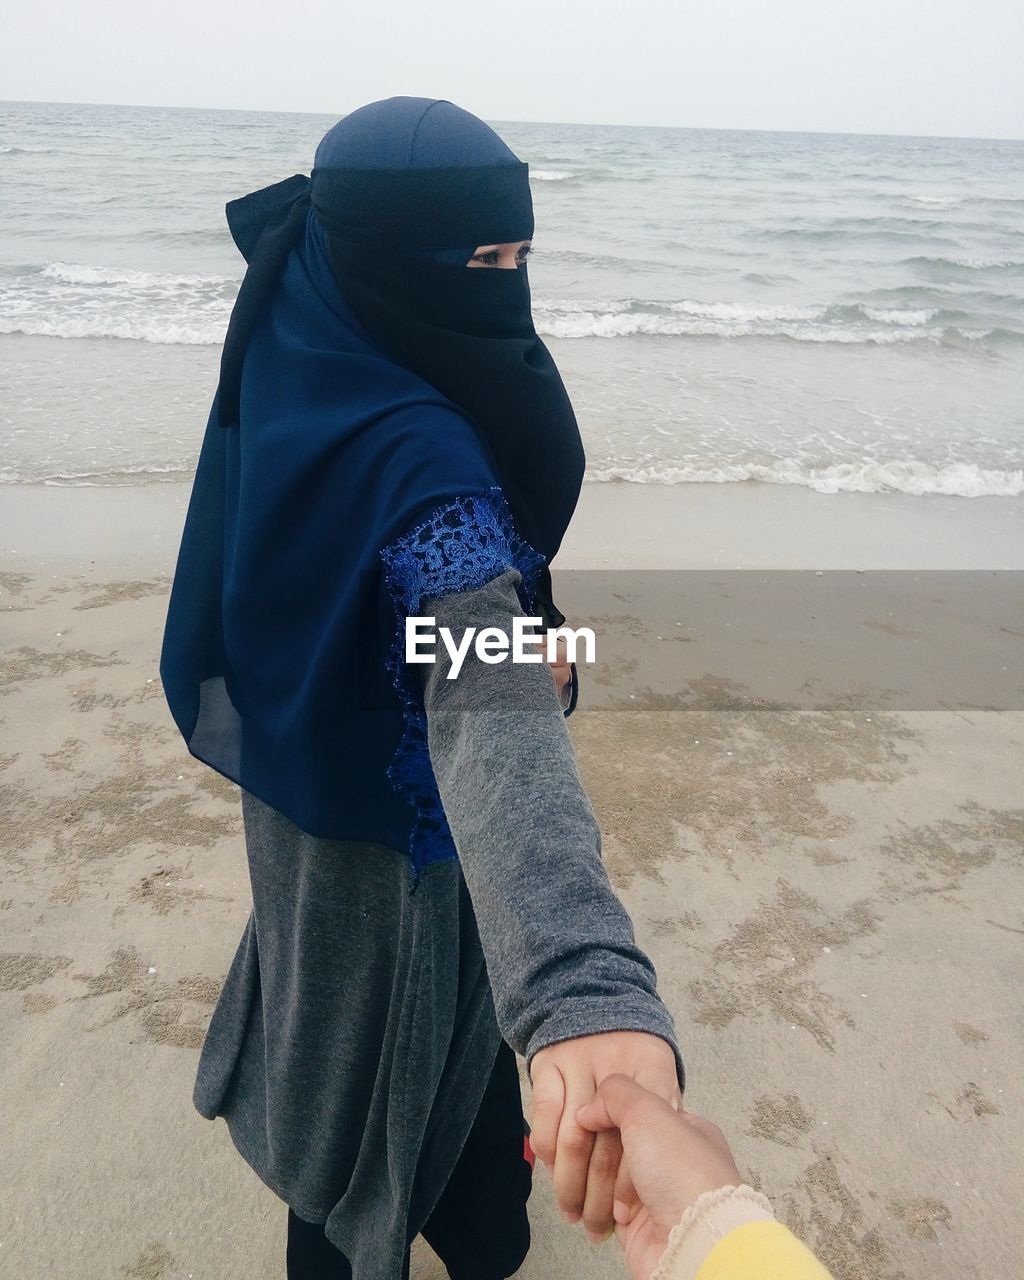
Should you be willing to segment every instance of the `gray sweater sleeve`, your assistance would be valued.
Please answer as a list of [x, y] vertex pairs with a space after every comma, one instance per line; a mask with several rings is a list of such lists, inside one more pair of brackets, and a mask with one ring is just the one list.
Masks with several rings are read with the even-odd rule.
[[[613, 1030], [647, 1031], [666, 1039], [676, 1056], [680, 1088], [685, 1078], [672, 1018], [658, 995], [654, 965], [636, 943], [631, 921], [611, 886], [602, 861], [600, 830], [582, 785], [550, 671], [545, 664], [482, 663], [471, 648], [458, 675], [449, 681], [450, 658], [439, 642], [434, 663], [422, 665], [429, 751], [442, 802], [474, 907], [503, 1037], [529, 1063], [536, 1052], [558, 1041]], [[422, 612], [460, 637], [465, 627], [496, 626], [511, 635], [512, 617], [523, 612], [516, 590], [521, 574], [512, 567], [478, 589], [448, 594], [424, 602]]]

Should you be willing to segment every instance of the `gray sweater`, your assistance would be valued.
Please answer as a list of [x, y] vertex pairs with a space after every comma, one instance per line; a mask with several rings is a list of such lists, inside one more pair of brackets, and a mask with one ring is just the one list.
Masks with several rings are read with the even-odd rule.
[[[564, 1039], [611, 1030], [650, 1031], [664, 1037], [676, 1051], [680, 1087], [684, 1072], [670, 1015], [657, 994], [655, 968], [636, 944], [629, 916], [612, 890], [601, 857], [601, 833], [579, 775], [549, 669], [541, 664], [482, 663], [471, 649], [456, 680], [446, 679], [452, 662], [443, 647], [436, 663], [427, 666], [424, 694], [432, 765], [479, 925], [499, 1026], [506, 1041], [529, 1062], [538, 1050]], [[458, 635], [465, 627], [481, 626], [481, 619], [511, 635], [513, 616], [522, 612], [515, 589], [522, 579], [512, 567], [480, 589], [425, 602], [423, 610]]]
[[[447, 660], [422, 668], [431, 759], [459, 858], [428, 864], [411, 894], [407, 854], [381, 844], [314, 838], [255, 796], [241, 793], [253, 907], [210, 1023], [198, 1068], [193, 1101], [203, 1116], [223, 1116], [236, 1147], [265, 1183], [306, 1220], [319, 1223], [352, 1264], [354, 1280], [391, 1280], [400, 1273], [405, 1249], [432, 1211], [472, 1125], [502, 1036], [528, 1060], [541, 1048], [564, 1039], [609, 1030], [643, 1030], [665, 1037], [680, 1058], [671, 1017], [657, 995], [653, 967], [640, 949], [601, 864], [599, 831], [579, 777], [549, 670], [543, 666], [467, 660], [457, 680], [446, 680]], [[478, 589], [428, 602], [439, 626], [511, 626], [519, 574], [512, 568]]]

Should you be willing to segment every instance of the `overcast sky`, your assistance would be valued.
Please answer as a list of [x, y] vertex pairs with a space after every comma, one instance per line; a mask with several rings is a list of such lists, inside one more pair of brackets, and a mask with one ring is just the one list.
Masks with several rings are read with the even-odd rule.
[[475, 0], [386, 0], [354, 6], [340, 0], [173, 0], [163, 5], [137, 0], [5, 0], [0, 26], [0, 94], [9, 99], [307, 111], [341, 115], [365, 102], [398, 93], [448, 98], [487, 119], [1024, 138], [1024, 0], [633, 0], [555, 0], [501, 5]]

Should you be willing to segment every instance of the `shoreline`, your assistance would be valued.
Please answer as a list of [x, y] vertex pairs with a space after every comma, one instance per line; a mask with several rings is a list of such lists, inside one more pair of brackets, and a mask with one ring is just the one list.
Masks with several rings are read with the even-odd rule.
[[[893, 493], [822, 493], [800, 487], [741, 481], [724, 484], [641, 485], [628, 482], [585, 482], [577, 510], [554, 567], [558, 569], [817, 569], [1016, 570], [1024, 568], [1024, 497], [971, 498]], [[0, 566], [8, 571], [173, 573], [192, 482], [129, 486], [7, 485], [0, 487]]]

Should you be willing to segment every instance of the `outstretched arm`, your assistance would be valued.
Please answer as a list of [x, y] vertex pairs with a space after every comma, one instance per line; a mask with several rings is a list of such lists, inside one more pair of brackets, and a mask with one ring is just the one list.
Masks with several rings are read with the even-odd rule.
[[[575, 1122], [575, 1115], [606, 1075], [620, 1070], [667, 1099], [678, 1100], [684, 1073], [671, 1017], [657, 993], [653, 964], [637, 945], [629, 917], [611, 887], [601, 857], [600, 830], [579, 777], [551, 672], [544, 664], [483, 663], [471, 651], [455, 680], [446, 679], [451, 663], [442, 648], [434, 664], [421, 667], [431, 762], [474, 906], [502, 1034], [526, 1058], [533, 1086], [532, 1141], [539, 1157], [552, 1167], [559, 1206], [598, 1235], [612, 1228], [611, 1208], [620, 1155], [616, 1134], [598, 1142]], [[496, 626], [511, 635], [513, 617], [523, 612], [516, 590], [520, 574], [511, 567], [481, 587], [424, 601], [423, 611], [458, 637], [466, 627]]]

